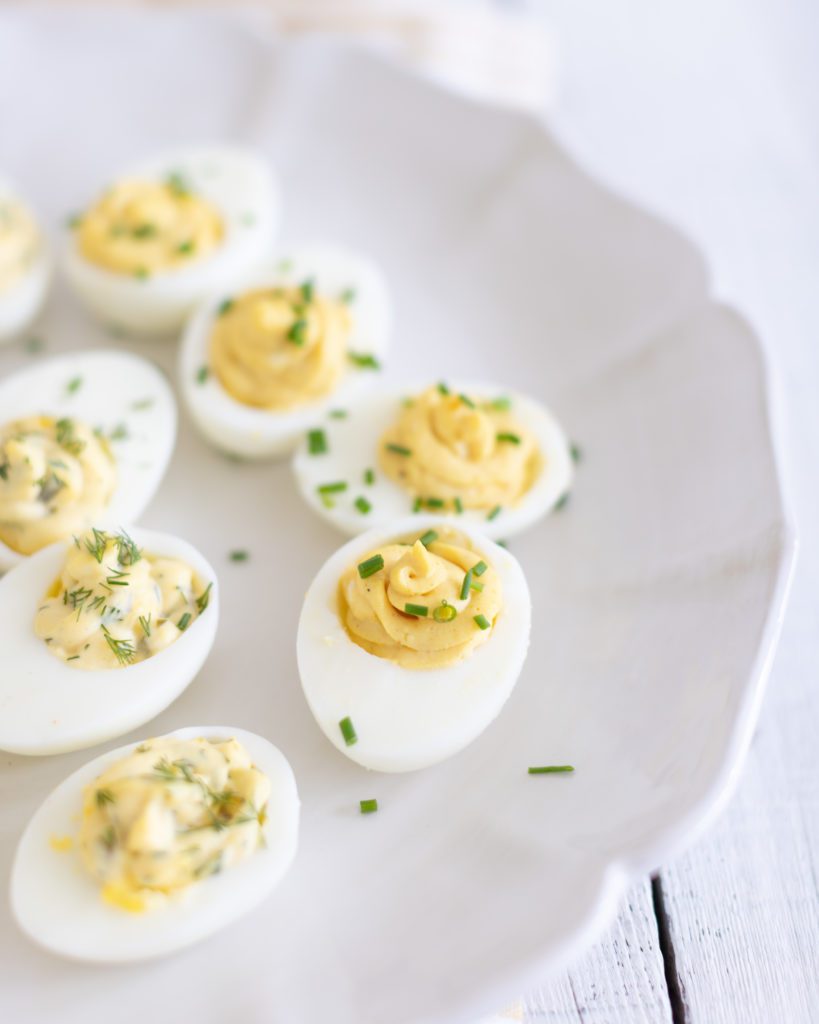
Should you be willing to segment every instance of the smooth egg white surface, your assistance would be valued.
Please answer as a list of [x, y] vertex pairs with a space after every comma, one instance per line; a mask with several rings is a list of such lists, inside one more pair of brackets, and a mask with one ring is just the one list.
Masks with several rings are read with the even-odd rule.
[[[233, 146], [184, 149], [168, 153], [122, 171], [116, 178], [133, 177], [164, 180], [170, 174], [179, 173], [197, 195], [211, 202], [221, 214], [225, 233], [221, 244], [211, 254], [186, 266], [142, 279], [109, 271], [86, 260], [80, 253], [75, 232], [67, 227], [64, 248], [64, 267], [69, 280], [87, 307], [107, 324], [138, 334], [163, 334], [179, 330], [190, 311], [210, 293], [237, 280], [265, 264], [270, 258], [279, 224], [281, 201], [278, 187], [268, 163], [251, 150]], [[93, 195], [87, 198], [86, 207], [96, 201]]]
[[[116, 528], [136, 521], [154, 495], [165, 472], [174, 447], [177, 421], [176, 404], [172, 391], [164, 375], [153, 363], [126, 352], [114, 350], [91, 350], [48, 359], [39, 359], [30, 367], [0, 380], [0, 425], [31, 415], [75, 418], [94, 428], [99, 427], [107, 439], [116, 463], [117, 483], [109, 506], [96, 517], [95, 526]], [[27, 557], [16, 552], [0, 541], [0, 573], [26, 561]]]
[[32, 817], [19, 842], [11, 874], [10, 901], [13, 914], [21, 930], [37, 945], [65, 958], [102, 963], [123, 963], [167, 955], [208, 937], [262, 903], [282, 878], [297, 854], [299, 802], [295, 779], [287, 759], [277, 748], [257, 734], [224, 726], [197, 726], [180, 729], [169, 735], [181, 738], [235, 739], [246, 747], [255, 765], [268, 776], [272, 785], [267, 819], [261, 828], [266, 842], [251, 858], [208, 878], [162, 908], [134, 915], [102, 902], [99, 884], [85, 869], [75, 848], [57, 853], [49, 843], [55, 837], [76, 836], [81, 818], [83, 788], [100, 775], [111, 763], [133, 752], [136, 743], [102, 754], [72, 774], [50, 794]]
[[[487, 641], [464, 660], [446, 668], [412, 671], [365, 651], [351, 640], [337, 612], [337, 590], [342, 573], [384, 543], [405, 535], [420, 535], [429, 529], [453, 527], [452, 521], [418, 514], [395, 522], [387, 529], [377, 528], [346, 543], [322, 566], [307, 592], [299, 621], [297, 641], [298, 667], [305, 696], [318, 725], [336, 749], [365, 768], [386, 772], [402, 772], [423, 768], [451, 757], [476, 739], [495, 719], [511, 693], [522, 669], [530, 640], [531, 602], [525, 576], [515, 557], [474, 529], [456, 527], [469, 537], [474, 549], [499, 575], [503, 590], [503, 606]], [[345, 716], [351, 719], [358, 738], [356, 743], [347, 747], [338, 724]]]
[[[327, 442], [327, 451], [318, 455], [310, 455], [305, 431], [293, 459], [293, 469], [300, 492], [309, 506], [324, 519], [346, 534], [355, 535], [366, 530], [384, 526], [412, 511], [414, 497], [379, 469], [378, 446], [385, 431], [399, 418], [404, 400], [427, 389], [428, 383], [366, 396], [349, 409], [346, 418], [314, 417], [307, 429], [322, 428]], [[489, 400], [502, 395], [511, 399], [513, 413], [537, 437], [544, 465], [537, 479], [517, 505], [503, 508], [495, 518], [488, 520], [486, 510], [466, 510], [460, 515], [450, 514], [446, 517], [452, 527], [471, 526], [493, 539], [510, 537], [524, 530], [549, 513], [570, 488], [573, 477], [573, 462], [568, 441], [560, 424], [545, 406], [531, 398], [494, 384], [447, 381], [451, 391]], [[347, 491], [329, 496], [332, 502], [323, 503], [318, 487], [334, 481], [347, 481]], [[371, 504], [370, 512], [362, 513], [354, 504], [361, 495]], [[374, 469], [375, 481], [371, 486], [364, 482], [366, 469]]]
[[[51, 278], [52, 262], [49, 244], [37, 222], [39, 236], [37, 248], [25, 273], [10, 289], [0, 292], [0, 344], [8, 342], [25, 332], [32, 324], [43, 305]], [[5, 202], [23, 205], [36, 222], [34, 215], [28, 206], [7, 182], [0, 180], [0, 207]]]
[[219, 587], [214, 569], [196, 548], [177, 537], [135, 528], [128, 533], [146, 554], [179, 559], [191, 566], [205, 585], [213, 581], [208, 606], [170, 646], [141, 662], [113, 669], [91, 670], [77, 668], [50, 652], [34, 630], [35, 615], [46, 592], [62, 571], [68, 545], [63, 542], [46, 547], [0, 579], [0, 648], [3, 652], [0, 680], [0, 749], [23, 755], [45, 755], [85, 748], [123, 734], [154, 718], [182, 693], [198, 673], [213, 646], [219, 615]]
[[226, 391], [212, 372], [203, 383], [197, 377], [201, 368], [208, 365], [210, 334], [221, 303], [234, 295], [264, 287], [293, 286], [312, 278], [318, 295], [339, 296], [351, 287], [356, 293], [350, 308], [353, 319], [349, 351], [374, 355], [381, 364], [388, 349], [392, 311], [387, 286], [380, 269], [366, 257], [331, 243], [294, 246], [280, 251], [269, 270], [240, 281], [237, 289], [222, 288], [197, 311], [185, 329], [180, 352], [179, 370], [182, 398], [197, 427], [209, 442], [225, 452], [247, 458], [269, 457], [291, 452], [306, 429], [333, 410], [350, 408], [382, 378], [378, 370], [360, 368], [351, 363], [337, 388], [330, 396], [308, 405], [285, 411], [266, 410], [243, 405]]

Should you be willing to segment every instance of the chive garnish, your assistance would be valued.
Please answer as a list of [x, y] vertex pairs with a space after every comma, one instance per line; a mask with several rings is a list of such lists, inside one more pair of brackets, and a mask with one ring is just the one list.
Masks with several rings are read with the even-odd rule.
[[491, 401], [490, 405], [494, 410], [501, 411], [508, 411], [511, 407], [511, 399], [505, 396], [500, 396]]
[[363, 496], [356, 497], [354, 504], [358, 511], [362, 514], [368, 514], [371, 510], [372, 507], [369, 501]]
[[407, 603], [404, 610], [406, 614], [418, 617], [427, 617], [428, 613], [428, 608], [427, 606], [410, 603]]
[[72, 394], [76, 393], [79, 389], [83, 382], [82, 377], [73, 377], [68, 383], [66, 387], [67, 393]]
[[483, 584], [473, 579], [470, 584], [470, 588], [478, 592], [482, 592], [484, 588]]
[[500, 513], [502, 509], [501, 505], [496, 505], [487, 515], [487, 520], [490, 521], [494, 520]]
[[177, 171], [173, 171], [168, 174], [165, 180], [165, 184], [172, 193], [178, 197], [185, 197], [189, 195], [191, 190], [189, 185], [181, 173]]
[[427, 508], [434, 509], [443, 508], [445, 504], [444, 500], [440, 498], [434, 497], [429, 497], [425, 499], [425, 504]]
[[519, 435], [507, 432], [496, 433], [496, 440], [499, 442], [506, 442], [518, 445], [521, 443], [521, 439]]
[[135, 278], [141, 280], [146, 280], [149, 276], [149, 272], [147, 268], [143, 267], [137, 267], [133, 273]]
[[457, 514], [463, 514], [463, 506], [462, 501], [460, 497], [456, 496], [453, 500], [454, 507]]
[[528, 774], [533, 775], [541, 774], [564, 773], [570, 773], [575, 770], [574, 766], [568, 765], [550, 765], [548, 766], [533, 766], [528, 768]]
[[143, 616], [139, 616], [139, 622], [145, 636], [148, 637], [151, 635], [151, 613], [147, 617]]
[[342, 409], [330, 410], [329, 414], [330, 418], [337, 419], [343, 419], [347, 417], [347, 411]]
[[581, 448], [575, 443], [571, 443], [570, 448], [570, 455], [574, 463], [578, 463], [582, 460], [583, 452]]
[[66, 225], [71, 229], [76, 229], [81, 223], [83, 219], [81, 213], [71, 213], [66, 219]]
[[434, 609], [433, 614], [434, 619], [439, 622], [444, 623], [454, 620], [457, 616], [457, 610], [445, 600], [441, 605]]
[[131, 404], [131, 409], [134, 411], [143, 411], [154, 406], [154, 398], [147, 398], [136, 401]]
[[133, 229], [132, 234], [135, 239], [143, 239], [155, 236], [157, 231], [156, 226], [150, 223], [144, 223]]
[[358, 565], [358, 571], [360, 578], [365, 579], [380, 571], [384, 566], [384, 561], [383, 557], [380, 553], [371, 557]]
[[196, 599], [197, 608], [200, 614], [206, 610], [208, 606], [213, 583], [212, 581], [208, 583], [206, 588]]
[[473, 575], [480, 577], [486, 572], [488, 567], [486, 563], [482, 560], [475, 564], [472, 568]]
[[405, 457], [408, 457], [412, 455], [412, 450], [404, 446], [393, 443], [389, 443], [385, 445], [386, 450], [398, 455]]
[[135, 650], [130, 640], [126, 639], [119, 639], [112, 636], [104, 624], [101, 627], [107, 643], [112, 652], [120, 664], [129, 664], [135, 656]]
[[489, 628], [491, 624], [487, 618], [482, 614], [480, 614], [473, 617], [476, 624], [481, 630], [485, 630]]
[[365, 470], [363, 478], [365, 484], [369, 485], [373, 485], [375, 481], [375, 474], [373, 469], [369, 468]]
[[98, 807], [102, 807], [108, 804], [116, 802], [113, 794], [109, 789], [102, 788], [95, 791], [95, 800]]
[[317, 455], [326, 453], [328, 449], [326, 435], [323, 429], [313, 429], [308, 432], [308, 451], [310, 455]]
[[191, 613], [185, 612], [180, 618], [177, 624], [179, 630], [184, 631], [188, 626], [191, 620]]
[[24, 346], [26, 351], [33, 354], [41, 351], [45, 346], [44, 340], [38, 336], [31, 336], [26, 339]]
[[199, 385], [204, 384], [208, 378], [210, 372], [208, 366], [202, 365], [198, 370], [196, 374], [196, 380]]
[[567, 504], [570, 498], [570, 492], [566, 491], [557, 501], [554, 506], [554, 511], [559, 511], [563, 509]]
[[238, 549], [230, 552], [229, 555], [230, 560], [234, 562], [246, 562], [249, 558], [249, 552], [246, 550]]
[[314, 279], [309, 279], [301, 284], [300, 291], [305, 304], [309, 304], [313, 301], [314, 295]]
[[363, 814], [375, 813], [378, 809], [378, 803], [377, 799], [373, 798], [369, 799], [360, 800], [360, 812]]
[[473, 409], [475, 408], [475, 403], [465, 394], [462, 393], [458, 396], [462, 403]]
[[362, 369], [381, 370], [380, 362], [372, 354], [348, 352], [348, 357], [353, 364]]
[[423, 504], [423, 499], [419, 496], [414, 499], [412, 510], [416, 514], [421, 508]]
[[341, 293], [340, 297], [340, 301], [345, 304], [351, 304], [355, 300], [356, 294], [356, 290], [353, 288], [347, 288]]
[[219, 305], [217, 309], [217, 315], [222, 316], [229, 312], [233, 305], [235, 301], [231, 298], [225, 298]]
[[460, 593], [460, 600], [466, 600], [469, 596], [472, 580], [472, 570], [469, 569], [464, 576]]
[[349, 746], [354, 745], [357, 741], [357, 735], [352, 722], [348, 715], [339, 722], [339, 727], [346, 745]]
[[427, 530], [418, 540], [426, 547], [438, 539], [438, 535], [436, 531], [432, 530]]
[[298, 346], [303, 346], [305, 341], [305, 332], [307, 328], [307, 321], [302, 318], [298, 318], [292, 325], [287, 332], [286, 336], [289, 341]]
[[346, 481], [338, 481], [319, 485], [317, 488], [318, 493], [324, 495], [336, 493], [340, 493], [346, 491], [348, 485]]
[[446, 396], [450, 395], [450, 390], [444, 382], [439, 382], [437, 386], [438, 390], [442, 396]]

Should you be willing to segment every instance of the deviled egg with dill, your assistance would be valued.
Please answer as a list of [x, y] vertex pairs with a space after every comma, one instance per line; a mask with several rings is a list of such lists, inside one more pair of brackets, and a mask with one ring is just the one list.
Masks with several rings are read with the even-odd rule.
[[191, 309], [212, 291], [260, 267], [271, 254], [280, 214], [279, 192], [268, 164], [253, 152], [233, 145], [183, 150], [160, 155], [122, 173], [82, 210], [68, 219], [64, 267], [71, 283], [86, 306], [106, 323], [138, 334], [162, 334], [178, 330]]
[[446, 519], [422, 515], [403, 519], [386, 528], [375, 529], [347, 543], [326, 561], [308, 590], [300, 617], [297, 642], [298, 667], [306, 700], [321, 730], [339, 751], [366, 768], [387, 772], [400, 772], [423, 768], [454, 755], [478, 737], [496, 717], [513, 690], [525, 660], [530, 637], [531, 601], [523, 571], [514, 557], [478, 531]]
[[187, 324], [181, 347], [179, 368], [182, 396], [189, 412], [204, 437], [222, 451], [241, 457], [258, 458], [289, 453], [316, 418], [332, 417], [335, 410], [353, 404], [380, 379], [380, 371], [388, 345], [391, 308], [383, 275], [369, 259], [333, 244], [296, 246], [281, 253], [268, 271], [242, 280], [235, 289], [224, 289], [207, 301]]
[[80, 352], [43, 361], [0, 380], [0, 572], [8, 570], [42, 548], [91, 527], [136, 522], [157, 489], [172, 453], [176, 430], [176, 404], [164, 375], [151, 363], [127, 352], [99, 350]]
[[283, 878], [296, 855], [300, 804], [293, 772], [283, 754], [264, 738], [241, 729], [198, 725], [107, 752], [73, 773], [49, 795], [31, 819], [19, 843], [11, 874], [10, 905], [21, 931], [42, 948], [69, 959], [102, 963], [123, 963], [167, 955], [208, 937], [260, 904]]
[[8, 183], [0, 180], [0, 344], [14, 339], [29, 328], [43, 305], [51, 276], [51, 259], [49, 245], [33, 212]]
[[570, 490], [573, 474], [572, 450], [558, 421], [542, 403], [518, 393], [486, 384], [440, 383], [379, 393], [343, 410], [344, 415], [316, 417], [303, 437], [292, 462], [299, 490], [311, 509], [350, 536], [387, 523], [412, 511], [451, 516], [454, 524], [466, 523], [494, 538], [509, 537], [525, 529], [550, 512]]
[[177, 537], [143, 530], [108, 531], [95, 527], [67, 541], [49, 546], [10, 571], [0, 582], [0, 644], [4, 652], [4, 669], [0, 677], [0, 749], [20, 754], [45, 755], [87, 747], [122, 734], [150, 720], [178, 697], [198, 673], [213, 645], [218, 619], [218, 587], [213, 569], [197, 549]]

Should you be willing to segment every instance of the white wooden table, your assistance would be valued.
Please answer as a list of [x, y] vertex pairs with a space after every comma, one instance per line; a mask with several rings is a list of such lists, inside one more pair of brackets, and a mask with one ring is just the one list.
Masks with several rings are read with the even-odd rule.
[[689, 851], [634, 887], [611, 930], [573, 967], [524, 999], [524, 1021], [633, 1024], [804, 1024], [819, 1021], [819, 682], [816, 658], [819, 629], [819, 189], [819, 8], [813, 0], [692, 0], [674, 5], [642, 0], [597, 5], [576, 0], [532, 0], [557, 30], [563, 62], [560, 95], [551, 121], [560, 136], [594, 175], [681, 226], [703, 247], [713, 270], [715, 292], [744, 311], [762, 334], [781, 381], [791, 491], [802, 543], [788, 614], [757, 733], [738, 790], [717, 825]]

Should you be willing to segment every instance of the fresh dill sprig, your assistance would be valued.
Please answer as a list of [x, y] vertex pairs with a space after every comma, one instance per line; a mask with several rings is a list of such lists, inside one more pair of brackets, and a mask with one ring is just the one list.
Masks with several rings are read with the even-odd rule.
[[127, 639], [114, 638], [103, 624], [101, 627], [107, 643], [110, 649], [115, 656], [118, 662], [122, 665], [130, 664], [134, 659], [136, 652], [132, 642]]
[[196, 599], [196, 604], [200, 615], [208, 606], [210, 597], [210, 593], [213, 585], [212, 581], [208, 583], [206, 588]]
[[107, 534], [103, 531], [96, 528], [92, 528], [92, 538], [86, 537], [84, 542], [86, 549], [99, 564], [101, 564], [105, 553], [108, 541]]
[[141, 560], [142, 554], [141, 550], [126, 531], [120, 530], [115, 537], [115, 542], [118, 554], [117, 559], [120, 565], [130, 566]]

